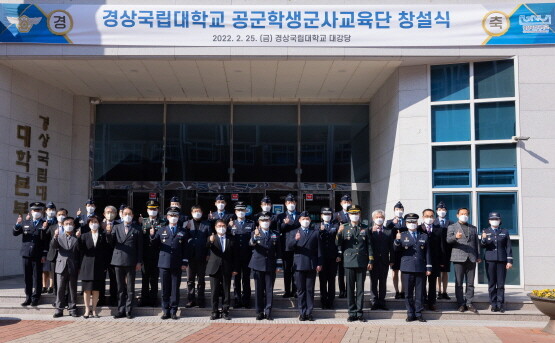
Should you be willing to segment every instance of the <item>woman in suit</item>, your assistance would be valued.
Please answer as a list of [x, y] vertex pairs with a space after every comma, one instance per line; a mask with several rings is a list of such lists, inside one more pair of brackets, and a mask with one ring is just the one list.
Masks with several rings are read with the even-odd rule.
[[107, 244], [104, 232], [99, 231], [100, 226], [98, 217], [94, 216], [87, 219], [87, 226], [92, 230], [80, 236], [80, 241], [82, 256], [82, 261], [80, 275], [82, 282], [82, 288], [84, 292], [84, 300], [86, 309], [83, 317], [87, 318], [90, 316], [97, 318], [99, 317], [96, 308], [99, 298], [100, 291], [105, 285], [106, 259], [104, 255], [107, 250]]

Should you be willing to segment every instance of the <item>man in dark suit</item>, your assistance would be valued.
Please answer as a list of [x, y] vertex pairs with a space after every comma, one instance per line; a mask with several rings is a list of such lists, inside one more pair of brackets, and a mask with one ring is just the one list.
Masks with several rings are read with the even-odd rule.
[[320, 298], [322, 305], [322, 309], [331, 309], [334, 307], [335, 291], [335, 283], [338, 266], [338, 262], [340, 262], [341, 258], [336, 245], [335, 240], [339, 223], [333, 222], [332, 209], [328, 207], [323, 207], [321, 210], [321, 222], [314, 224], [313, 229], [317, 231], [320, 239], [322, 254], [322, 268], [319, 273], [320, 294]]
[[[395, 250], [395, 254], [392, 268], [393, 272], [393, 285], [396, 293], [395, 295], [395, 299], [401, 299], [405, 297], [404, 289], [403, 278], [399, 277], [400, 269], [401, 253]], [[394, 205], [394, 218], [386, 222], [386, 227], [394, 231], [393, 234], [396, 236], [397, 233], [406, 231], [407, 229], [405, 225], [403, 217], [404, 211], [404, 207], [400, 201]], [[402, 286], [399, 289], [399, 280]]]
[[[215, 320], [221, 317], [226, 320], [230, 320], [229, 312], [230, 302], [230, 289], [232, 277], [236, 275], [239, 268], [238, 263], [238, 255], [237, 250], [232, 239], [226, 234], [227, 230], [227, 223], [220, 219], [215, 220], [215, 227], [217, 234], [212, 234], [208, 241], [208, 245], [210, 254], [206, 269], [206, 273], [210, 275], [210, 281], [212, 297], [212, 313], [210, 319]], [[220, 314], [219, 310], [219, 300], [220, 294], [222, 297], [222, 310]]]
[[[447, 243], [452, 245], [451, 261], [455, 269], [455, 290], [459, 313], [468, 310], [474, 313], [479, 313], [472, 303], [474, 292], [474, 283], [476, 264], [481, 262], [479, 236], [476, 227], [468, 223], [469, 217], [469, 210], [466, 208], [460, 208], [457, 212], [458, 221], [448, 227], [447, 237], [446, 239]], [[463, 295], [463, 281], [466, 280], [466, 294]]]
[[185, 229], [178, 226], [180, 213], [180, 209], [176, 207], [170, 207], [167, 211], [167, 225], [157, 230], [153, 227], [149, 228], [150, 239], [158, 248], [159, 253], [158, 264], [162, 288], [162, 304], [163, 314], [161, 318], [164, 320], [170, 318], [178, 320], [177, 312], [180, 298], [180, 287], [182, 274], [182, 270], [186, 270], [188, 262], [186, 251], [187, 238]]
[[387, 288], [387, 277], [389, 269], [393, 264], [394, 254], [393, 242], [394, 236], [393, 230], [384, 227], [385, 217], [385, 212], [382, 210], [377, 210], [372, 213], [372, 219], [373, 223], [371, 240], [374, 259], [373, 268], [370, 272], [371, 282], [371, 287], [373, 298], [373, 302], [371, 310], [377, 310], [379, 309], [388, 310], [385, 304], [385, 299]]
[[[202, 221], [202, 210], [200, 206], [196, 205], [191, 208], [192, 219], [185, 223], [185, 229], [187, 233], [188, 241], [188, 263], [187, 276], [188, 300], [185, 307], [190, 308], [197, 305], [202, 309], [205, 305], [205, 281], [206, 267], [210, 252], [207, 246], [207, 242], [211, 232], [210, 223], [207, 221]], [[195, 293], [195, 281], [197, 281], [197, 287]]]
[[[61, 208], [57, 210], [55, 217], [56, 222], [50, 225], [47, 230], [45, 238], [45, 242], [48, 242], [48, 246], [54, 235], [56, 230], [58, 229], [60, 234], [64, 234], [63, 227], [63, 220], [68, 216], [68, 212], [65, 208]], [[51, 271], [55, 274], [55, 270], [57, 254], [57, 249], [49, 248], [46, 258], [47, 261], [44, 263], [50, 263], [51, 267]], [[53, 283], [53, 294], [56, 295], [57, 293], [57, 279], [54, 274]], [[53, 302], [51, 306], [55, 307], [57, 303]]]
[[314, 306], [314, 291], [316, 276], [316, 272], [322, 271], [322, 253], [318, 231], [310, 227], [310, 214], [306, 211], [299, 213], [300, 228], [288, 235], [287, 248], [294, 253], [294, 258], [295, 282], [297, 286], [297, 305], [299, 312], [299, 320], [303, 321], [307, 320], [314, 321], [312, 313]]
[[486, 263], [486, 270], [488, 278], [488, 289], [491, 307], [491, 311], [504, 313], [505, 287], [506, 274], [508, 270], [512, 268], [513, 258], [509, 231], [504, 228], [500, 228], [501, 220], [501, 215], [497, 212], [493, 212], [489, 213], [489, 227], [483, 230], [480, 242], [485, 251], [484, 256]]
[[424, 297], [424, 302], [431, 311], [437, 311], [436, 304], [436, 287], [437, 279], [440, 274], [440, 269], [443, 264], [444, 247], [443, 246], [443, 229], [438, 225], [434, 224], [435, 218], [435, 212], [431, 209], [426, 209], [422, 212], [423, 220], [420, 229], [427, 234], [429, 243], [429, 248], [431, 256], [432, 271], [430, 275], [426, 277], [423, 287]]
[[[63, 309], [67, 306], [71, 317], [78, 317], [77, 312], [77, 280], [80, 267], [80, 247], [78, 239], [74, 233], [74, 219], [70, 217], [66, 217], [63, 221], [64, 234], [59, 234], [60, 230], [56, 229], [50, 244], [51, 248], [57, 250], [56, 266], [55, 270], [58, 287], [58, 291], [56, 295], [56, 311], [53, 316], [55, 318], [63, 316]], [[68, 292], [69, 298], [66, 297], [66, 289]]]
[[96, 216], [96, 207], [95, 203], [93, 199], [88, 199], [85, 204], [86, 214], [82, 214], [81, 208], [78, 209], [77, 214], [75, 220], [75, 230], [81, 230], [81, 233], [85, 233], [90, 231], [90, 229], [87, 225], [89, 218]]
[[238, 273], [234, 278], [234, 309], [242, 307], [250, 308], [251, 304], [251, 292], [250, 277], [251, 271], [248, 266], [252, 256], [252, 248], [249, 244], [252, 234], [255, 229], [255, 223], [251, 220], [246, 218], [246, 214], [247, 206], [243, 202], [239, 201], [235, 205], [235, 210], [236, 220], [230, 220], [228, 227], [229, 226], [234, 244], [238, 248], [239, 268]]
[[135, 296], [135, 282], [136, 272], [141, 269], [142, 262], [143, 236], [141, 230], [137, 225], [133, 224], [133, 209], [127, 206], [123, 211], [122, 223], [118, 224], [113, 227], [107, 225], [107, 240], [114, 248], [111, 264], [114, 265], [118, 288], [118, 313], [113, 317], [116, 319], [126, 317], [129, 319], [133, 318], [132, 313], [133, 303]]
[[[111, 263], [114, 248], [111, 244], [107, 244], [105, 256], [106, 260], [105, 262], [108, 276], [109, 280], [109, 295], [108, 303], [112, 306], [116, 306], [117, 304], [118, 293], [117, 288], [117, 280], [115, 272], [115, 267]], [[118, 224], [117, 218], [118, 210], [113, 206], [109, 205], [105, 207], [103, 214], [104, 218], [101, 224], [102, 232], [106, 234], [108, 226], [113, 227]], [[100, 291], [99, 300], [98, 306], [103, 306], [105, 302], [105, 294], [106, 292], [105, 287], [102, 287]]]
[[255, 283], [255, 304], [257, 315], [256, 319], [259, 320], [265, 319], [274, 320], [271, 313], [273, 300], [273, 289], [276, 276], [277, 260], [281, 255], [279, 240], [279, 232], [270, 230], [272, 216], [270, 212], [261, 212], [258, 217], [258, 222], [260, 229], [255, 229], [252, 237], [249, 243], [253, 248], [253, 253], [250, 261], [249, 266], [253, 271]]
[[[340, 224], [345, 224], [349, 222], [349, 217], [347, 211], [348, 207], [352, 205], [352, 199], [350, 194], [344, 194], [340, 200], [340, 205], [342, 209], [334, 214], [333, 222]], [[345, 273], [343, 263], [339, 262], [338, 265], [337, 275], [339, 292], [338, 298], [346, 298]], [[339, 257], [342, 258], [342, 256]]]
[[293, 266], [293, 258], [294, 254], [292, 250], [287, 247], [286, 243], [291, 232], [300, 227], [299, 218], [299, 212], [296, 211], [296, 197], [292, 194], [288, 194], [285, 199], [285, 205], [287, 209], [286, 211], [277, 215], [276, 220], [276, 224], [280, 232], [280, 242], [282, 251], [282, 255], [284, 279], [284, 292], [283, 297], [286, 298], [292, 297], [297, 295], [297, 291], [293, 275], [294, 271]]
[[440, 275], [438, 278], [438, 299], [442, 299], [449, 300], [451, 299], [447, 292], [448, 281], [451, 263], [450, 260], [451, 256], [451, 252], [452, 246], [446, 242], [447, 234], [447, 230], [448, 226], [455, 223], [447, 218], [447, 209], [445, 203], [441, 200], [436, 207], [437, 217], [434, 221], [434, 225], [441, 227], [442, 237], [442, 248], [443, 248], [440, 267]]
[[30, 203], [31, 216], [31, 220], [24, 221], [20, 213], [13, 229], [13, 236], [22, 235], [22, 245], [20, 251], [23, 261], [26, 300], [20, 305], [25, 306], [37, 306], [41, 296], [42, 288], [42, 265], [46, 260], [46, 234], [48, 230], [48, 223], [43, 219], [44, 203], [38, 202]]
[[418, 214], [410, 213], [405, 216], [406, 225], [408, 230], [402, 233], [398, 232], [394, 241], [395, 249], [401, 253], [401, 263], [400, 268], [405, 286], [405, 303], [407, 310], [407, 316], [406, 321], [411, 322], [417, 320], [420, 322], [427, 322], [422, 316], [423, 306], [423, 289], [425, 280], [425, 276], [429, 276], [432, 270], [430, 249], [429, 248], [429, 239], [427, 234], [417, 230], [418, 226]]

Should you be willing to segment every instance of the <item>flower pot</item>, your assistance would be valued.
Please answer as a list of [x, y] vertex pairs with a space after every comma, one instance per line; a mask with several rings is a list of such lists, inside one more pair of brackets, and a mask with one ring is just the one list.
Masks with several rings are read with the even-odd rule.
[[537, 297], [529, 293], [528, 295], [538, 310], [550, 318], [547, 324], [544, 328], [543, 331], [547, 333], [555, 335], [555, 299]]

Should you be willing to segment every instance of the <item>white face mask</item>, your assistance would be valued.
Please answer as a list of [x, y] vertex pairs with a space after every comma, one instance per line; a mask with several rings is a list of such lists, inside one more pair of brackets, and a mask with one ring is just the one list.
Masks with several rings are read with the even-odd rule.
[[154, 217], [157, 216], [158, 212], [157, 210], [147, 210], [147, 212], [150, 217]]
[[404, 213], [404, 211], [397, 210], [396, 212], [395, 210], [395, 216], [399, 218], [403, 218], [402, 217]]
[[322, 218], [323, 221], [326, 222], [330, 222], [331, 220], [331, 215], [323, 215]]
[[374, 222], [375, 224], [380, 226], [384, 223], [384, 219], [380, 217], [376, 218], [375, 217]]
[[223, 211], [225, 207], [225, 204], [223, 203], [217, 203], [216, 206], [219, 211]]
[[92, 231], [97, 231], [99, 227], [99, 224], [97, 223], [92, 223], [88, 226], [90, 227]]
[[350, 221], [353, 222], [358, 222], [360, 219], [360, 215], [356, 214], [358, 215], [349, 215]]
[[468, 221], [469, 217], [466, 215], [460, 215], [458, 218], [461, 223], [466, 223]]
[[260, 207], [262, 208], [262, 210], [266, 212], [269, 212], [271, 209], [271, 205], [264, 205]]
[[408, 229], [411, 230], [416, 230], [417, 226], [417, 224], [415, 223], [408, 223], [407, 226]]
[[114, 213], [110, 212], [110, 213], [105, 214], [106, 219], [109, 221], [113, 221], [115, 219], [116, 215]]
[[65, 218], [65, 216], [61, 215], [56, 217], [58, 218], [57, 219], [58, 223], [62, 223]]
[[169, 223], [171, 224], [175, 224], [177, 223], [179, 218], [177, 217], [175, 217], [171, 216], [173, 217], [168, 217]]
[[308, 228], [310, 224], [310, 220], [301, 220], [300, 223], [303, 228]]
[[239, 218], [244, 218], [246, 213], [242, 211], [236, 211], [236, 216]]
[[42, 213], [40, 212], [32, 212], [32, 218], [35, 220], [37, 220], [41, 218], [42, 217]]
[[47, 215], [50, 219], [51, 218], [55, 217], [56, 213], [54, 210], [51, 210], [47, 211]]
[[92, 214], [90, 213], [94, 213], [95, 209], [95, 207], [91, 206], [87, 206], [86, 209], [87, 213]]
[[260, 227], [263, 229], [268, 229], [270, 225], [270, 222], [260, 222]]
[[423, 220], [425, 224], [430, 225], [434, 222], [434, 219], [432, 218], [424, 218], [424, 220]]
[[224, 227], [217, 227], [216, 230], [218, 234], [223, 235], [226, 233], [226, 228]]
[[202, 217], [202, 213], [200, 212], [194, 212], [192, 215], [194, 219], [200, 219]]
[[133, 217], [134, 216], [129, 215], [125, 215], [123, 218], [124, 222], [126, 223], [130, 223], [132, 221]]
[[296, 206], [295, 204], [287, 204], [287, 207], [288, 211], [293, 212], [295, 210]]
[[74, 226], [70, 225], [64, 225], [64, 231], [71, 232], [74, 230]]
[[350, 205], [349, 203], [342, 203], [341, 206], [344, 211], [348, 210], [347, 209]]
[[443, 211], [437, 211], [438, 216], [442, 218], [446, 218], [445, 217], [447, 213], [448, 212], [441, 210]]
[[499, 227], [500, 223], [500, 220], [490, 220], [489, 222], [491, 226], [495, 228], [498, 227]]

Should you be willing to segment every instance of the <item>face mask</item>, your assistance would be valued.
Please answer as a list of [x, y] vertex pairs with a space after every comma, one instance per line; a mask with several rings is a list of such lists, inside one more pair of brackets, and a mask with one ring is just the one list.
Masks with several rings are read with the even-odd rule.
[[90, 206], [86, 207], [86, 209], [87, 213], [92, 214], [90, 213], [94, 213], [95, 209], [95, 207]]
[[428, 225], [431, 225], [434, 221], [434, 219], [432, 218], [424, 218], [424, 223]]
[[271, 205], [264, 205], [260, 207], [262, 208], [262, 210], [266, 212], [269, 212], [271, 209]]
[[49, 211], [47, 211], [47, 215], [50, 219], [51, 218], [55, 217], [56, 213], [55, 211], [51, 210]]
[[192, 215], [194, 219], [200, 219], [202, 217], [202, 213], [200, 212], [194, 212]]
[[74, 226], [70, 225], [65, 225], [64, 227], [64, 231], [71, 232], [74, 230]]
[[225, 204], [223, 203], [220, 203], [216, 204], [217, 209], [220, 211], [224, 210], [225, 206]]
[[331, 215], [323, 215], [322, 218], [324, 222], [330, 222], [331, 218]]
[[408, 229], [411, 230], [416, 230], [417, 226], [417, 224], [415, 223], [408, 223], [407, 226]]
[[128, 215], [127, 215], [123, 217], [124, 222], [126, 223], [130, 223], [132, 221], [133, 217], [134, 216]]
[[343, 210], [346, 211], [347, 209], [350, 205], [351, 204], [346, 203], [342, 203], [344, 204], [341, 204]]
[[88, 226], [90, 227], [92, 231], [97, 231], [99, 226], [99, 224], [97, 223], [93, 223]]
[[288, 211], [293, 212], [295, 210], [296, 206], [295, 204], [288, 204], [287, 207]]
[[437, 211], [438, 216], [442, 218], [444, 218], [446, 216], [447, 212], [445, 211]]
[[492, 227], [499, 227], [500, 223], [500, 221], [498, 220], [490, 220], [489, 222]]
[[157, 210], [147, 210], [148, 215], [152, 217], [153, 217], [157, 216], [158, 212]]
[[469, 219], [467, 215], [460, 215], [458, 218], [461, 223], [466, 223], [468, 220]]
[[42, 217], [42, 213], [40, 212], [32, 212], [32, 218], [35, 220], [37, 220], [41, 218]]
[[380, 217], [379, 217], [375, 219], [374, 222], [376, 225], [380, 225], [380, 226], [384, 223], [384, 219]]
[[123, 218], [123, 212], [119, 212], [119, 217], [122, 218]]
[[263, 229], [268, 229], [270, 225], [270, 222], [260, 222], [260, 227]]
[[237, 217], [240, 218], [244, 218], [246, 213], [242, 211], [237, 211], [236, 214]]
[[350, 221], [353, 222], [358, 222], [360, 219], [360, 215], [349, 215]]
[[114, 215], [116, 214], [109, 212], [111, 213], [107, 213], [105, 216], [107, 220], [112, 221], [114, 220], [116, 216]]
[[226, 233], [226, 228], [224, 227], [217, 227], [216, 230], [218, 234], [222, 235]]
[[396, 211], [395, 212], [395, 216], [399, 218], [401, 218], [403, 216], [404, 212], [402, 211], [398, 211], [400, 210]]
[[62, 223], [65, 218], [65, 216], [61, 215], [59, 216], [57, 216], [57, 221], [60, 223]]
[[169, 219], [168, 219], [170, 224], [175, 224], [177, 223], [179, 218], [177, 217], [169, 217]]
[[304, 220], [300, 221], [301, 226], [304, 228], [308, 228], [308, 227], [310, 224], [310, 220]]

